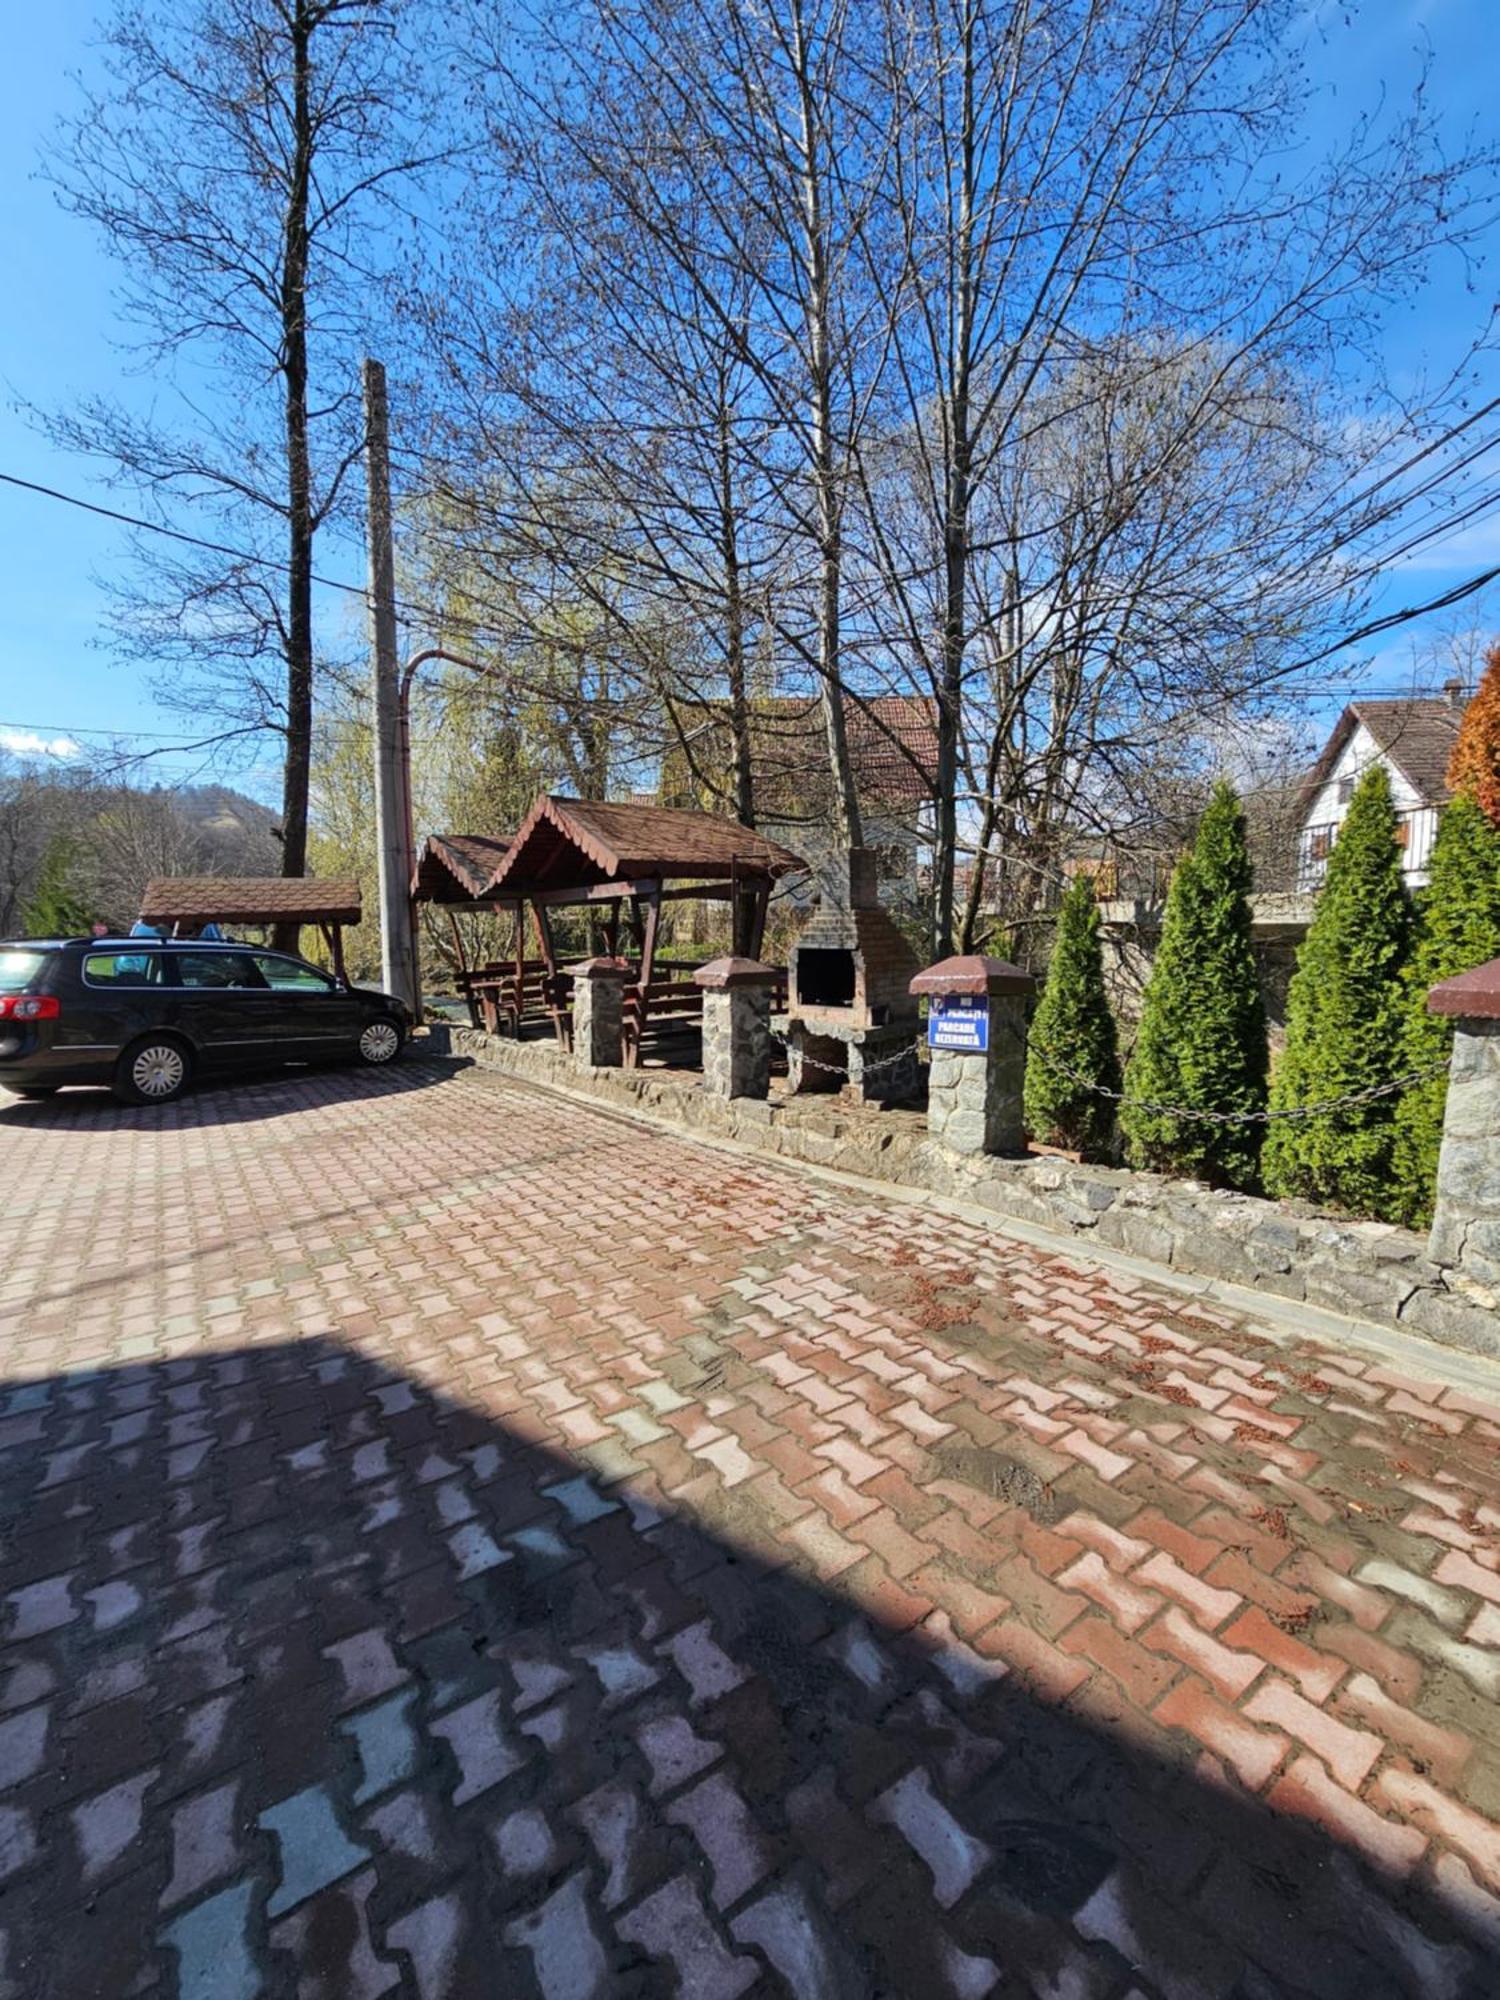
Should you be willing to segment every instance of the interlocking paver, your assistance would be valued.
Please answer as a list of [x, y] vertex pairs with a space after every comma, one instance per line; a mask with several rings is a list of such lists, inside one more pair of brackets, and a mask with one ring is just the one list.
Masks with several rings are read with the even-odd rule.
[[476, 1074], [412, 1064], [383, 1075], [290, 1075], [135, 1113], [83, 1094], [0, 1108], [0, 1925], [0, 1991], [38, 2000], [516, 1995], [521, 2000], [670, 1995], [957, 1996], [1474, 1996], [1500, 1989], [1500, 1461], [1500, 1397], [1449, 1386], [1440, 1354], [1391, 1367], [1249, 1326], [1222, 1310], [935, 1213], [828, 1186]]

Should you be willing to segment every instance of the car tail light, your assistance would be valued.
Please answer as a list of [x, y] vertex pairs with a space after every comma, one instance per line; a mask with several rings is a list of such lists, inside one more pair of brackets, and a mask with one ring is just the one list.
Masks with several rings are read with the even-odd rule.
[[27, 1021], [55, 1019], [62, 1013], [60, 1001], [55, 995], [22, 995], [18, 996], [0, 996], [0, 1018]]

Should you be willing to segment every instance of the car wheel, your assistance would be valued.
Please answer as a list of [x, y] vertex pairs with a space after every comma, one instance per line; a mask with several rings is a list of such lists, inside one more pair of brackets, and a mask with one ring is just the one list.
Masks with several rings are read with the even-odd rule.
[[357, 1047], [359, 1056], [364, 1063], [377, 1066], [388, 1064], [398, 1055], [403, 1043], [403, 1034], [399, 1025], [388, 1017], [380, 1017], [367, 1023], [360, 1034]]
[[113, 1088], [115, 1097], [123, 1103], [135, 1105], [167, 1103], [179, 1097], [186, 1089], [191, 1079], [192, 1065], [191, 1056], [182, 1044], [167, 1036], [151, 1034], [124, 1051], [116, 1066]]

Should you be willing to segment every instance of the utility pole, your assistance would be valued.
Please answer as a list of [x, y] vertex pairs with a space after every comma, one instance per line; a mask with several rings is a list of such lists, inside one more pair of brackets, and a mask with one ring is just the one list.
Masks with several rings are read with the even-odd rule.
[[362, 366], [366, 434], [367, 518], [377, 841], [383, 988], [412, 1007], [414, 1018], [420, 1018], [420, 984], [411, 892], [415, 858], [412, 852], [409, 753], [400, 722], [386, 374], [382, 363], [367, 357]]

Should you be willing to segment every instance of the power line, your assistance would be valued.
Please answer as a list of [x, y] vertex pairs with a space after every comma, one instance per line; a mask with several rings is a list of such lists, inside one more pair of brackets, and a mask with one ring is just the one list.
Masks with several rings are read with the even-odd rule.
[[[115, 522], [282, 575], [291, 574], [287, 562], [235, 548], [0, 470], [0, 483]], [[1364, 641], [1438, 611], [1451, 608], [1500, 579], [1500, 565], [1492, 566], [1433, 598], [1378, 617], [1277, 672], [1275, 679], [1282, 680]], [[398, 596], [396, 610], [446, 629], [459, 628], [481, 636], [492, 629], [471, 618]], [[312, 572], [313, 583], [367, 602], [366, 587]], [[1309, 699], [1343, 691], [1332, 685], [1322, 688], [1306, 686], [1296, 691]], [[522, 685], [519, 675], [507, 676]]]
[[[290, 566], [281, 559], [250, 553], [141, 517], [0, 470], [0, 483], [44, 497], [120, 524], [284, 575], [290, 574]], [[364, 598], [366, 593], [363, 587], [313, 573], [312, 581], [321, 586]]]
[[117, 728], [65, 725], [0, 719], [0, 729], [23, 731], [73, 738], [94, 736], [110, 739], [153, 740], [177, 742], [181, 732], [151, 731], [122, 726]]

